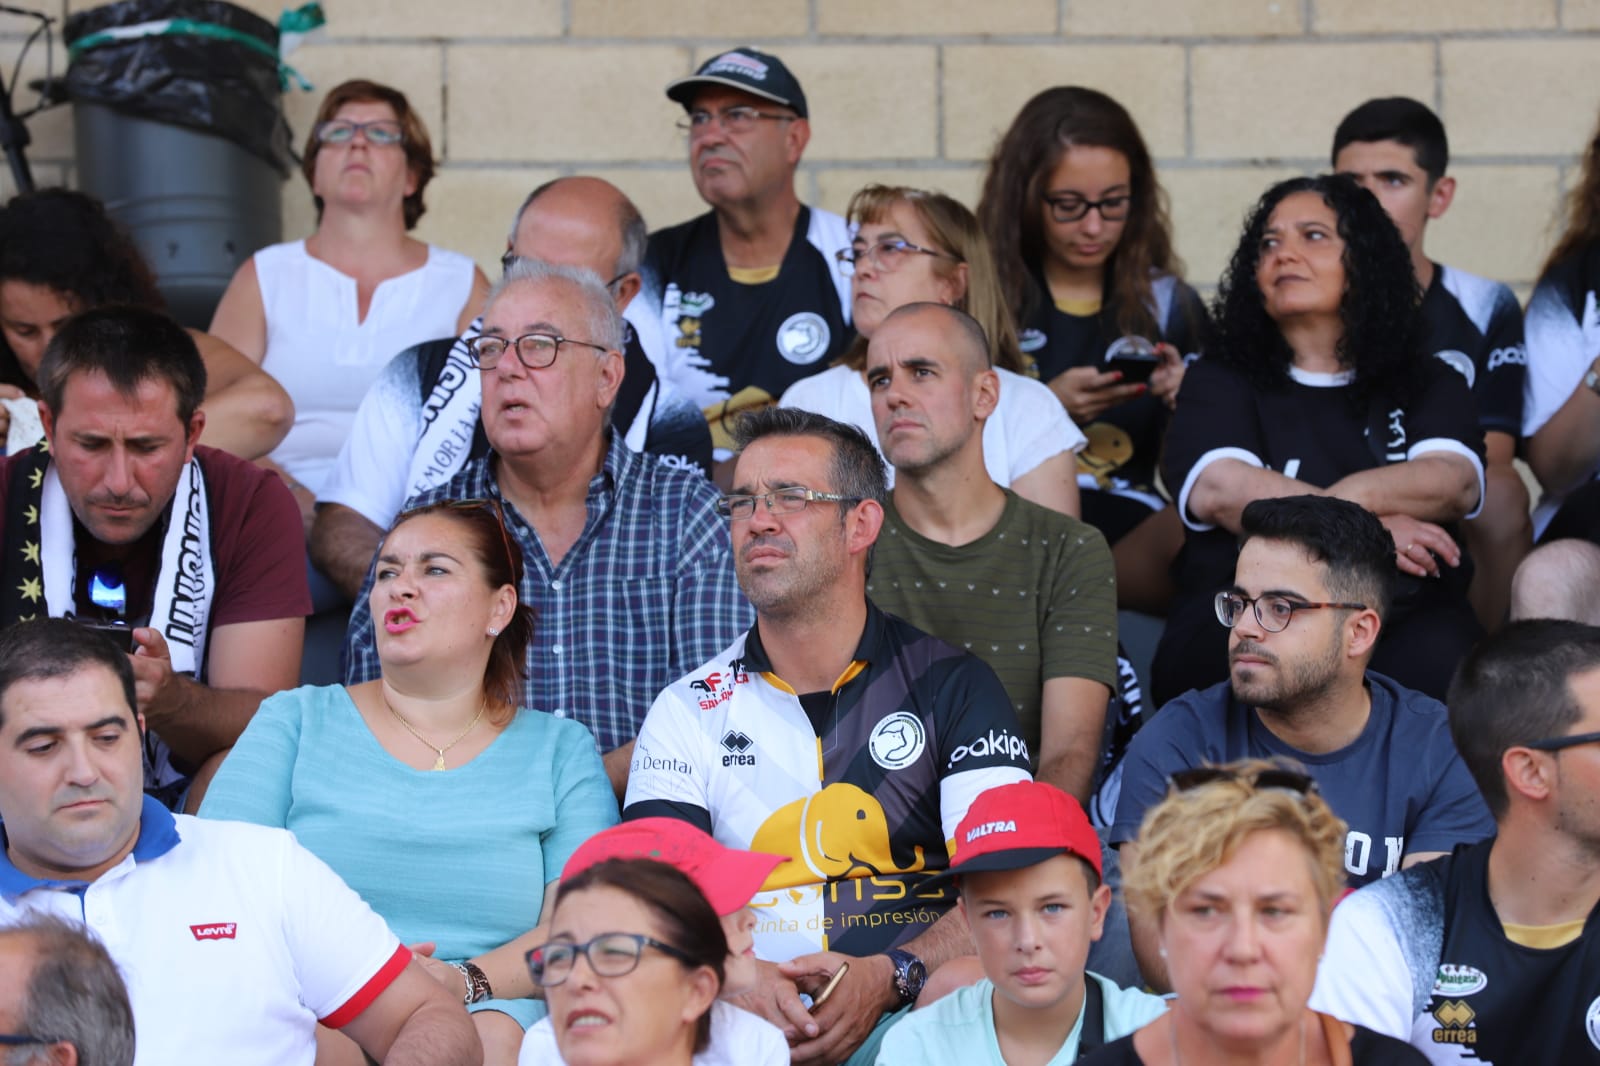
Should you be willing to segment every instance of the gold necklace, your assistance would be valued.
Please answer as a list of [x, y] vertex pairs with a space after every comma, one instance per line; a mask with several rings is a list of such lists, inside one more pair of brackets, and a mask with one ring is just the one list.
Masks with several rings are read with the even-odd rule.
[[389, 702], [386, 695], [380, 692], [380, 696], [385, 706], [404, 728], [431, 750], [438, 754], [431, 771], [446, 771], [445, 754], [470, 733], [482, 717], [486, 709], [487, 702], [486, 698], [480, 705], [479, 710], [463, 731], [443, 747], [436, 746], [411, 725]]
[[[1302, 1012], [1298, 1028], [1298, 1060], [1299, 1066], [1304, 1066], [1306, 1055], [1306, 1044], [1305, 1017]], [[1181, 1066], [1178, 1043], [1176, 1021], [1169, 1015], [1169, 1031], [1171, 1038], [1171, 1050], [1173, 1066]]]

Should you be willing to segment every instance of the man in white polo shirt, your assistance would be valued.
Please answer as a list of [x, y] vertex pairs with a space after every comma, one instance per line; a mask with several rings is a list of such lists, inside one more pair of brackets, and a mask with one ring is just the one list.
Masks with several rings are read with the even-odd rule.
[[384, 1063], [447, 1066], [481, 1062], [481, 1048], [465, 1010], [418, 967], [379, 917], [323, 863], [299, 846], [287, 831], [174, 815], [143, 794], [143, 720], [135, 711], [134, 677], [127, 658], [104, 637], [68, 620], [46, 619], [15, 624], [0, 634], [0, 898], [0, 928], [41, 912], [84, 924], [104, 943], [126, 979], [138, 1036], [136, 1066], [182, 1062], [278, 1065], [314, 1063], [316, 1022], [342, 1030]]

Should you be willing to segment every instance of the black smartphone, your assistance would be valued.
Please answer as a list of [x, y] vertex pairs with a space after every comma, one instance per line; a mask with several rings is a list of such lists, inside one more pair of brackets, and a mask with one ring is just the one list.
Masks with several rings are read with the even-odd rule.
[[132, 654], [134, 650], [133, 628], [124, 622], [110, 621], [94, 621], [83, 619], [74, 619], [78, 624], [86, 628], [103, 634], [125, 653]]
[[1145, 338], [1131, 335], [1122, 337], [1110, 345], [1106, 353], [1104, 367], [1107, 371], [1118, 372], [1122, 375], [1120, 384], [1146, 384], [1160, 363], [1160, 358], [1153, 344]]

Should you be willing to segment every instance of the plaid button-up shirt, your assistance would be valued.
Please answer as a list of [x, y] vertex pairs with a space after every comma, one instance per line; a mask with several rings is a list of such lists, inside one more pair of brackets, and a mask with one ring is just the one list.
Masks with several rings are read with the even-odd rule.
[[[711, 658], [753, 623], [754, 613], [736, 583], [727, 524], [713, 511], [718, 489], [699, 473], [679, 470], [628, 449], [613, 432], [602, 470], [589, 481], [584, 531], [557, 567], [552, 565], [536, 532], [500, 494], [491, 456], [471, 462], [447, 484], [407, 500], [407, 508], [453, 499], [492, 498], [500, 501], [511, 533], [524, 553], [525, 572], [519, 595], [536, 610], [534, 637], [528, 651], [524, 706], [580, 721], [591, 730], [602, 753], [631, 741], [652, 702], [664, 688]], [[381, 673], [368, 597], [375, 577], [371, 567], [352, 614], [344, 650], [345, 683], [369, 681]]]

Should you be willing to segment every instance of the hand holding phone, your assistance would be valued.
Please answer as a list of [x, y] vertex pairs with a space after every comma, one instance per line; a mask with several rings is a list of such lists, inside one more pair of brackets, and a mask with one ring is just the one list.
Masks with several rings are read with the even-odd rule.
[[819, 993], [814, 997], [810, 1010], [814, 1013], [825, 1003], [841, 982], [850, 967], [849, 962], [842, 962], [839, 967]]
[[1154, 372], [1162, 363], [1155, 345], [1144, 337], [1129, 334], [1118, 339], [1108, 347], [1105, 358], [1105, 370], [1121, 373], [1121, 384], [1146, 384]]

